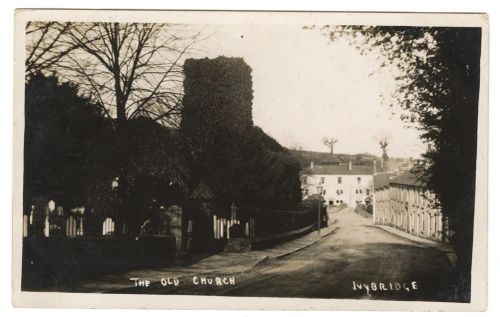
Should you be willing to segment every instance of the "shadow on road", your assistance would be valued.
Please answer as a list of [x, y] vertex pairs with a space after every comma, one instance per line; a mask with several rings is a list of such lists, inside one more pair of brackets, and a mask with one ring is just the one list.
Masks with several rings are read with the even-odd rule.
[[[220, 292], [216, 295], [237, 296], [293, 297], [318, 298], [362, 298], [392, 300], [451, 301], [458, 301], [453, 295], [453, 287], [451, 271], [451, 266], [446, 255], [439, 251], [427, 248], [399, 244], [373, 243], [354, 248], [347, 246], [330, 246], [318, 254], [316, 249], [305, 250], [299, 255], [294, 255], [282, 259], [275, 263], [269, 264], [267, 268], [261, 268], [259, 276], [242, 283], [237, 287]], [[354, 284], [369, 285], [369, 292], [363, 287], [354, 289]], [[417, 289], [405, 290], [402, 285], [411, 286], [412, 281]], [[370, 287], [375, 283], [375, 291]]]
[[[464, 300], [454, 295], [454, 284], [451, 264], [445, 252], [432, 247], [422, 245], [387, 232], [371, 225], [371, 221], [356, 214], [349, 208], [338, 213], [336, 218], [339, 224], [338, 229], [332, 234], [298, 251], [262, 263], [245, 272], [239, 271], [227, 272], [222, 268], [205, 272], [197, 272], [181, 277], [177, 287], [165, 286], [157, 283], [148, 288], [130, 288], [112, 291], [118, 293], [166, 294], [272, 297], [321, 298], [426, 301], [436, 301], [459, 302]], [[232, 277], [236, 282], [232, 285], [194, 285], [193, 278], [200, 278]]]

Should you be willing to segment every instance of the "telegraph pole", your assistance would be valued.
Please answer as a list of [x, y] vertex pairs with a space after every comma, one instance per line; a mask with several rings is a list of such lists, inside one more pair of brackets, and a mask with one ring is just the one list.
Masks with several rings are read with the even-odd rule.
[[322, 199], [323, 199], [322, 194], [319, 194], [318, 205], [318, 214], [317, 233], [318, 237], [320, 235], [321, 223], [321, 215]]

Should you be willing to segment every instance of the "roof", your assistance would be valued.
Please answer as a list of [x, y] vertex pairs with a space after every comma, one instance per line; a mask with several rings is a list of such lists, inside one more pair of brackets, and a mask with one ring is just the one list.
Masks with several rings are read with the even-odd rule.
[[321, 164], [327, 165], [332, 164], [341, 164], [343, 162], [339, 157], [334, 154], [331, 154], [325, 159], [321, 161]]
[[389, 186], [390, 178], [395, 175], [392, 173], [378, 173], [380, 174], [375, 174], [373, 180], [374, 185], [374, 189], [378, 189]]
[[409, 186], [417, 186], [421, 187], [425, 186], [424, 182], [421, 181], [418, 177], [418, 175], [410, 171], [405, 171], [400, 175], [394, 178], [389, 181], [390, 184], [404, 185]]
[[193, 191], [189, 197], [189, 199], [198, 200], [213, 200], [215, 199], [215, 195], [208, 185], [203, 181], [201, 181]]
[[306, 174], [307, 173], [319, 175], [373, 175], [373, 166], [352, 166], [351, 170], [349, 170], [349, 165], [345, 164], [343, 165], [316, 165], [312, 168], [305, 169]]
[[398, 160], [392, 159], [390, 157], [390, 159], [383, 162], [383, 169], [380, 165], [379, 169], [380, 167], [379, 171], [390, 172], [394, 172], [398, 171], [399, 167], [405, 164], [406, 163], [402, 160]]

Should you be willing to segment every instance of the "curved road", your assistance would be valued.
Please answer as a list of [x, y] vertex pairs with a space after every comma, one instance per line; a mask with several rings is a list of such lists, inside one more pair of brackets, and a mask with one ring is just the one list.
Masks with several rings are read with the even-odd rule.
[[325, 237], [316, 243], [289, 255], [256, 266], [249, 272], [232, 275], [236, 281], [235, 285], [189, 285], [190, 276], [181, 281], [181, 286], [176, 288], [158, 286], [149, 288], [127, 290], [136, 293], [211, 295], [236, 296], [326, 298], [351, 298], [404, 300], [452, 301], [451, 266], [445, 253], [436, 249], [418, 244], [390, 233], [371, 225], [371, 220], [356, 214], [351, 207], [330, 215], [337, 220], [338, 229], [332, 234]]
[[387, 232], [371, 225], [371, 219], [367, 219], [355, 213], [351, 207], [333, 215], [339, 227], [334, 234], [326, 237], [318, 243], [300, 251], [260, 267], [256, 271], [251, 277], [237, 283], [235, 287], [220, 291], [215, 294], [228, 296], [235, 295], [324, 298], [359, 298], [421, 300], [451, 300], [451, 266], [446, 255], [442, 252], [432, 248], [423, 246]]

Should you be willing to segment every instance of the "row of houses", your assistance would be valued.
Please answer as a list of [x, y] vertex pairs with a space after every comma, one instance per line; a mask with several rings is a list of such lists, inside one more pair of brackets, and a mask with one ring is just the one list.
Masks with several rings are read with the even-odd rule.
[[437, 241], [448, 241], [447, 220], [436, 206], [436, 201], [435, 196], [431, 191], [426, 190], [425, 186], [413, 171], [405, 171], [399, 175], [395, 175], [390, 173], [383, 173], [374, 175], [374, 189], [375, 195], [373, 211], [373, 220], [375, 224], [392, 227], [415, 236]]
[[403, 162], [389, 171], [377, 172], [378, 162], [374, 161], [372, 166], [356, 166], [350, 162], [346, 164], [334, 159], [334, 161], [320, 164], [311, 163], [310, 167], [304, 169], [302, 176], [302, 192], [305, 200], [312, 195], [321, 195], [329, 208], [341, 204], [354, 208], [361, 204], [366, 205], [371, 205], [372, 215], [374, 224], [392, 227], [412, 235], [436, 241], [447, 241], [447, 220], [436, 206], [434, 195], [425, 189], [425, 186], [412, 171], [412, 161]]

